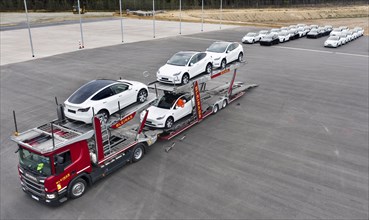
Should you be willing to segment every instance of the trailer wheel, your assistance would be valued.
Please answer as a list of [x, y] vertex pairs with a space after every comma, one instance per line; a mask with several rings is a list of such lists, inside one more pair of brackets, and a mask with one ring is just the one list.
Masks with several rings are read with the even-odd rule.
[[228, 101], [227, 100], [223, 100], [222, 107], [223, 108], [224, 108], [228, 105]]
[[137, 162], [143, 158], [144, 154], [144, 146], [142, 144], [138, 144], [138, 146], [137, 144], [133, 150], [132, 157], [132, 162]]
[[138, 93], [137, 98], [137, 102], [141, 103], [145, 102], [148, 96], [148, 91], [147, 93], [146, 89], [141, 89]]
[[219, 108], [218, 104], [215, 104], [213, 108], [213, 114], [216, 114], [218, 112]]
[[79, 198], [80, 197], [85, 193], [87, 184], [86, 181], [81, 178], [78, 178], [73, 182], [69, 188], [69, 196], [73, 199]]
[[174, 122], [174, 121], [173, 117], [169, 117], [166, 121], [165, 123], [165, 127], [169, 129], [170, 128], [173, 126]]

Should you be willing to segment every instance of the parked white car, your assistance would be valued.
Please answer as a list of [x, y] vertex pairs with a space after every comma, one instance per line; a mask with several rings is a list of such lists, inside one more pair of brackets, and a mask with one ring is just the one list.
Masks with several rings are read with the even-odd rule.
[[301, 37], [308, 35], [306, 34], [311, 30], [307, 27], [299, 27], [297, 30], [300, 38]]
[[254, 43], [260, 41], [261, 36], [260, 38], [259, 34], [252, 32], [250, 32], [246, 34], [242, 39], [242, 43]]
[[263, 30], [259, 31], [259, 36], [262, 38], [270, 33], [268, 30]]
[[242, 62], [244, 53], [243, 50], [243, 46], [236, 42], [214, 42], [206, 51], [207, 54], [211, 57], [213, 62], [213, 66], [218, 68], [219, 67], [223, 69], [225, 68], [227, 64], [237, 60]]
[[343, 45], [349, 42], [347, 35], [343, 33], [340, 34], [336, 36], [338, 36], [342, 39], [340, 39], [341, 41], [341, 45]]
[[212, 61], [211, 57], [204, 52], [185, 51], [183, 52], [179, 52], [174, 55], [169, 59], [165, 65], [160, 68], [157, 72], [157, 80], [164, 83], [179, 84], [188, 84], [189, 80], [198, 75], [204, 72], [210, 74], [212, 71]]
[[331, 47], [338, 48], [336, 47], [341, 46], [342, 42], [340, 38], [340, 36], [330, 36], [324, 43], [324, 47]]
[[[192, 113], [194, 108], [194, 99], [191, 95], [187, 94], [178, 94], [166, 93], [151, 106], [147, 109], [148, 113], [147, 119], [145, 125], [152, 127], [161, 128], [171, 128], [174, 123]], [[143, 111], [140, 115], [141, 123], [146, 113], [146, 111]]]
[[282, 31], [278, 33], [279, 42], [282, 42], [280, 43], [284, 42], [289, 41], [290, 35], [290, 33], [286, 31]]
[[88, 124], [93, 122], [92, 121], [93, 114], [102, 114], [106, 121], [112, 113], [118, 112], [119, 108], [122, 109], [136, 102], [142, 103], [146, 101], [148, 94], [148, 89], [146, 85], [140, 82], [124, 80], [112, 80], [100, 79], [98, 80], [94, 80], [84, 85], [74, 92], [64, 103], [65, 106], [64, 111], [65, 116], [70, 119], [83, 122]]
[[335, 28], [330, 32], [330, 36], [336, 36], [340, 34], [341, 33], [341, 29], [339, 28]]
[[358, 33], [359, 38], [361, 35], [362, 37], [364, 33], [364, 29], [360, 27], [355, 27], [354, 30], [356, 30]]

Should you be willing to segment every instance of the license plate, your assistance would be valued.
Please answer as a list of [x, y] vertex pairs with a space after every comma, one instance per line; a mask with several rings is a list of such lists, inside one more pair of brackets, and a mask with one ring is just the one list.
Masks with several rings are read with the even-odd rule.
[[38, 201], [39, 201], [39, 198], [33, 195], [31, 195], [32, 198]]

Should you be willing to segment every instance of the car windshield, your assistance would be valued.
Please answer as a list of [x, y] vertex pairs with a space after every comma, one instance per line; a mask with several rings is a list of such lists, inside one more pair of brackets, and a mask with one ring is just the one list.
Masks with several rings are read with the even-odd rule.
[[313, 33], [317, 33], [318, 31], [319, 30], [316, 29], [312, 30], [309, 32], [310, 34]]
[[41, 175], [44, 176], [50, 176], [51, 174], [51, 170], [50, 159], [51, 158], [40, 155], [34, 153], [30, 151], [20, 147], [19, 152], [19, 158], [20, 166], [26, 170], [27, 170], [32, 173], [36, 173]]
[[174, 55], [168, 60], [167, 64], [172, 65], [181, 66], [185, 66], [191, 58], [194, 53], [185, 53], [181, 52]]
[[269, 39], [267, 40], [273, 39], [271, 38], [275, 35], [270, 34], [268, 35], [267, 35], [262, 39]]
[[249, 33], [245, 36], [249, 36], [252, 37], [256, 36], [256, 33]]
[[225, 42], [216, 42], [214, 43], [206, 50], [210, 52], [221, 53], [225, 52], [226, 48], [228, 47], [229, 43]]
[[285, 36], [289, 33], [285, 32], [280, 32], [279, 35], [281, 36]]
[[157, 108], [169, 109], [173, 106], [175, 102], [180, 96], [179, 94], [172, 94], [168, 93], [163, 96], [155, 103], [154, 102], [154, 106], [159, 107]]
[[108, 85], [115, 83], [117, 81], [109, 80], [95, 80], [86, 84], [79, 88], [76, 92], [72, 94], [68, 100], [71, 103], [76, 104], [80, 104], [87, 100], [90, 97], [95, 93]]
[[328, 40], [332, 40], [336, 41], [340, 39], [339, 38], [338, 36], [332, 36], [328, 38]]

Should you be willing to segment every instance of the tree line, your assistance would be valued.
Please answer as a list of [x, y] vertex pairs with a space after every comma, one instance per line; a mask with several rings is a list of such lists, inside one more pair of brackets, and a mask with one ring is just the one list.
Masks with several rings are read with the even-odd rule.
[[[204, 9], [212, 9], [219, 8], [221, 1], [224, 8], [252, 8], [275, 7], [291, 7], [310, 6], [333, 5], [345, 5], [368, 4], [369, 0], [181, 0], [183, 9], [201, 9], [202, 1], [204, 2]], [[67, 11], [71, 10], [73, 6], [78, 4], [76, 0], [26, 0], [28, 10], [33, 11]], [[114, 11], [119, 10], [119, 0], [80, 0], [80, 4], [85, 4], [87, 10], [94, 11]], [[139, 10], [152, 10], [153, 0], [122, 0], [122, 9]], [[0, 11], [20, 11], [24, 10], [24, 0], [0, 0]], [[178, 9], [180, 0], [155, 0], [155, 6], [156, 10], [173, 10]]]

